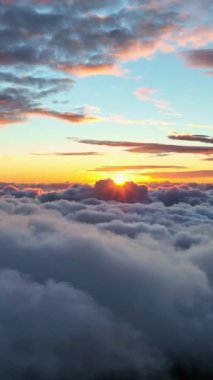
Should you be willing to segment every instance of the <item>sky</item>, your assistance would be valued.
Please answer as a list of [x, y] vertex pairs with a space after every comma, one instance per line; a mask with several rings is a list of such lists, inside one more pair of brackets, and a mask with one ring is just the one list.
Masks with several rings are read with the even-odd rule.
[[213, 0], [0, 0], [0, 298], [0, 380], [203, 380], [213, 379], [213, 238], [213, 122], [212, 118], [213, 38]]
[[0, 84], [0, 137], [1, 182], [44, 183], [75, 182], [92, 184], [101, 179], [108, 178], [119, 181], [150, 182], [160, 181], [183, 182], [213, 182], [213, 122], [212, 118], [213, 30], [212, 26], [213, 10], [212, 0], [161, 0], [89, 0], [40, 1], [36, 0], [0, 0]]

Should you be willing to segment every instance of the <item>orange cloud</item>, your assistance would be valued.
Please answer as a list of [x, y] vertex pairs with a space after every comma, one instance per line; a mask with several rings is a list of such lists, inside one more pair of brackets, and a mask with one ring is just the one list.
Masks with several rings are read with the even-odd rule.
[[124, 69], [118, 65], [113, 63], [114, 64], [97, 64], [73, 65], [60, 65], [59, 68], [64, 71], [70, 73], [74, 74], [80, 77], [90, 76], [95, 75], [107, 75], [122, 76], [129, 71]]
[[60, 113], [52, 111], [46, 110], [37, 110], [30, 112], [29, 115], [38, 115], [45, 116], [53, 118], [59, 119], [73, 123], [78, 123], [93, 122], [97, 122], [103, 120], [99, 117], [94, 115], [77, 113]]
[[135, 170], [139, 170], [156, 169], [182, 169], [186, 167], [184, 166], [165, 165], [126, 165], [122, 166], [106, 166], [98, 167], [92, 170], [92, 171], [101, 172], [125, 171]]

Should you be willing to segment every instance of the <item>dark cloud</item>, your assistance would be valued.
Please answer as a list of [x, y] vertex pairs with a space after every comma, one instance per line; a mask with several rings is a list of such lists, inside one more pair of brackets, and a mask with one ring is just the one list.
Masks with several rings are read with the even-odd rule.
[[[83, 144], [96, 145], [104, 146], [117, 147], [130, 147], [141, 146], [141, 143], [128, 141], [120, 141], [102, 140], [84, 139], [80, 139], [76, 140], [76, 141]], [[68, 137], [68, 139], [74, 140], [73, 139]]]
[[155, 153], [159, 154], [164, 153], [176, 153], [195, 154], [212, 154], [213, 152], [213, 147], [197, 146], [186, 146], [165, 144], [149, 143], [144, 143], [139, 146], [138, 146], [128, 149], [129, 152], [136, 153]]
[[[195, 68], [199, 68], [212, 69], [213, 67], [213, 49], [209, 49], [202, 49], [186, 51], [187, 52], [182, 53], [182, 56], [183, 58], [189, 66]], [[211, 74], [211, 69], [209, 72], [210, 76]]]
[[72, 184], [74, 185], [72, 185], [66, 189], [61, 191], [54, 191], [45, 193], [41, 195], [40, 200], [41, 202], [54, 201], [59, 199], [74, 200], [82, 200], [86, 198], [91, 198], [94, 196], [94, 192], [92, 186], [88, 185]]
[[11, 74], [6, 72], [0, 74], [1, 85], [0, 90], [0, 124], [4, 125], [15, 122], [25, 120], [30, 113], [39, 113], [39, 108], [48, 97], [73, 85], [73, 81], [68, 78], [56, 78], [52, 77], [46, 78], [36, 76], [20, 74]]
[[111, 179], [107, 179], [105, 180], [101, 180], [96, 182], [94, 186], [94, 192], [95, 196], [99, 199], [110, 200], [114, 200], [122, 202], [135, 202], [139, 201], [148, 202], [149, 200], [148, 191], [148, 187], [144, 185], [137, 185], [136, 183], [132, 182], [127, 182], [125, 183], [121, 186], [116, 186], [116, 184]]
[[[191, 203], [190, 205], [199, 203], [201, 198], [202, 201], [206, 200], [206, 202], [213, 203], [213, 200], [208, 191], [212, 192], [213, 184], [198, 184], [189, 182], [185, 185], [166, 182], [167, 183], [160, 183], [151, 182], [148, 184], [139, 184], [132, 182], [126, 182], [121, 186], [114, 183], [112, 179], [98, 180], [94, 185], [68, 184], [70, 183], [43, 185], [45, 184], [30, 185], [0, 184], [0, 196], [12, 196], [15, 198], [33, 198], [42, 203], [60, 201], [60, 200], [69, 201], [80, 201], [84, 204], [81, 208], [85, 209], [86, 205], [99, 205], [99, 200], [114, 201], [125, 203], [135, 203], [139, 202], [144, 204], [159, 200], [167, 206], [167, 198], [169, 198], [168, 205], [181, 202]], [[186, 172], [167, 172], [145, 173], [156, 178], [163, 176], [164, 178], [168, 173], [168, 178], [175, 179], [185, 178], [186, 179], [203, 178], [212, 179], [212, 170], [202, 171]], [[170, 194], [174, 195], [172, 204], [170, 198]], [[66, 208], [70, 207], [69, 203], [65, 202]]]
[[187, 133], [178, 133], [176, 132], [171, 134], [167, 137], [170, 139], [175, 140], [198, 142], [201, 142], [211, 144], [213, 144], [213, 138], [209, 136], [205, 135], [195, 135]]
[[175, 186], [167, 188], [158, 189], [152, 193], [152, 199], [154, 200], [158, 200], [163, 201], [164, 205], [169, 206], [180, 203], [184, 203], [192, 205], [198, 205], [206, 202], [212, 204], [212, 192], [210, 192], [210, 194], [203, 189], [198, 187], [194, 188], [192, 187], [194, 186], [186, 185], [184, 186], [180, 185], [179, 186]]
[[12, 185], [5, 185], [0, 191], [0, 195], [10, 195], [14, 196], [18, 198], [27, 197], [34, 198], [43, 193], [43, 190], [40, 188], [33, 187], [35, 188], [27, 187], [20, 189], [19, 187]]
[[118, 186], [110, 179], [105, 180], [100, 180], [95, 183], [94, 187], [87, 185], [71, 185], [68, 189], [61, 192], [60, 191], [45, 193], [40, 196], [41, 203], [42, 202], [52, 201], [61, 199], [72, 200], [82, 200], [88, 198], [95, 198], [105, 200], [113, 200], [121, 202], [135, 202], [139, 201], [144, 202], [149, 202], [148, 187], [144, 185], [138, 185], [133, 182], [127, 182], [122, 186]]
[[[44, 283], [35, 282], [15, 271], [1, 270], [0, 277], [0, 307], [3, 313], [0, 318], [1, 338], [4, 343], [4, 348], [1, 353], [1, 376], [5, 379], [27, 379], [36, 377], [38, 379], [56, 379], [67, 378], [71, 375], [82, 379], [89, 378], [93, 379], [102, 373], [114, 371], [119, 372], [125, 372], [132, 368], [139, 373], [143, 367], [146, 373], [146, 365], [158, 369], [158, 364], [150, 363], [148, 350], [138, 340], [138, 333], [126, 324], [117, 322], [110, 311], [100, 306], [87, 294], [75, 288], [69, 283], [57, 283], [53, 280], [48, 280]], [[138, 362], [143, 355], [143, 365]], [[156, 355], [156, 360], [161, 362]]]
[[168, 144], [148, 143], [144, 143], [128, 141], [118, 141], [102, 140], [82, 139], [78, 142], [85, 144], [115, 147], [125, 147], [130, 149], [126, 150], [133, 153], [152, 153], [156, 154], [173, 153], [198, 154], [213, 154], [213, 148], [204, 146], [196, 146], [174, 145]]

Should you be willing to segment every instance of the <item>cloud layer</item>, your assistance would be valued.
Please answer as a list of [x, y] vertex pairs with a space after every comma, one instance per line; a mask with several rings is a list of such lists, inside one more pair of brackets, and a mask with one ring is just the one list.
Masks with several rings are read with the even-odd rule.
[[0, 265], [0, 333], [2, 345], [0, 359], [0, 373], [4, 380], [37, 378], [43, 380], [77, 378], [82, 380], [107, 378], [132, 379], [182, 379], [187, 375], [200, 380], [213, 376], [211, 340], [213, 311], [212, 304], [213, 291], [212, 250], [213, 189], [211, 185], [171, 186], [166, 185], [160, 188], [154, 185], [150, 194], [150, 202], [125, 203], [106, 201], [90, 197], [89, 188], [78, 189], [83, 195], [81, 201], [67, 199], [68, 190], [59, 191], [58, 199], [52, 200], [51, 193], [46, 192], [46, 201], [39, 202], [38, 188], [34, 201], [23, 188], [22, 198], [13, 197], [18, 189], [14, 186], [5, 188], [2, 183], [0, 205], [0, 242], [1, 246]]

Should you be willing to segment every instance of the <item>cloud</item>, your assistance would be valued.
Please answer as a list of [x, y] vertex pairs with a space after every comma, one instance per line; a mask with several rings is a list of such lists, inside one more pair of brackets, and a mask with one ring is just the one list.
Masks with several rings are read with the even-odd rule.
[[73, 123], [95, 122], [102, 120], [101, 119], [100, 117], [94, 115], [81, 113], [61, 113], [52, 111], [37, 109], [39, 110], [35, 110], [29, 114], [32, 115], [38, 115], [45, 116], [53, 118], [59, 119]]
[[36, 72], [31, 72], [27, 69], [25, 69], [26, 73], [22, 72], [18, 73], [11, 68], [11, 73], [3, 70], [0, 75], [1, 82], [0, 91], [0, 124], [5, 125], [25, 120], [29, 114], [34, 112], [48, 99], [53, 95], [61, 91], [65, 91], [70, 87], [72, 87], [74, 82], [70, 78], [66, 78], [63, 76], [55, 77], [51, 71], [47, 74], [44, 70], [40, 77]]
[[41, 156], [94, 156], [101, 155], [104, 153], [96, 152], [88, 152], [82, 151], [84, 152], [61, 152], [45, 153], [31, 153], [32, 155]]
[[[21, 4], [14, 1], [1, 1], [0, 21], [2, 26], [0, 33], [0, 50], [1, 82], [0, 97], [4, 103], [0, 108], [2, 124], [7, 124], [17, 121], [23, 121], [28, 113], [33, 112], [34, 108], [47, 109], [51, 114], [55, 100], [60, 107], [64, 93], [73, 86], [73, 81], [69, 76], [79, 76], [105, 74], [110, 75], [124, 75], [126, 71], [123, 66], [124, 62], [137, 59], [151, 57], [158, 52], [169, 53], [182, 48], [193, 49], [197, 48], [204, 52], [196, 64], [210, 65], [209, 61], [210, 49], [204, 49], [212, 39], [212, 32], [210, 15], [211, 7], [208, 1], [204, 8], [201, 0], [190, 1], [186, 4], [182, 1], [165, 1], [161, 4], [154, 1], [150, 2], [126, 1], [119, 0], [98, 2], [94, 0], [88, 3], [83, 0], [77, 1], [49, 1], [23, 0]], [[156, 98], [154, 102], [159, 109], [168, 109], [168, 104], [165, 100]], [[59, 114], [69, 114], [69, 108], [64, 111], [58, 110]]]
[[[128, 141], [120, 141], [106, 140], [102, 140], [84, 139], [77, 139], [76, 141], [83, 144], [98, 145], [102, 146], [119, 147], [134, 147], [138, 145], [142, 145], [140, 143]], [[71, 139], [73, 138], [69, 138], [67, 139]]]
[[152, 100], [152, 96], [156, 93], [156, 90], [152, 88], [148, 87], [142, 87], [144, 88], [139, 88], [134, 91], [134, 95], [138, 97], [140, 100], [144, 101], [148, 101]]
[[[212, 191], [210, 190], [210, 192], [206, 191], [205, 186], [201, 187], [197, 186], [180, 184], [181, 185], [176, 185], [171, 187], [158, 189], [153, 191], [152, 196], [151, 195], [152, 200], [159, 200], [163, 202], [165, 206], [171, 206], [175, 204], [182, 203], [188, 204], [192, 206], [203, 204], [203, 203], [211, 205], [212, 203]], [[211, 190], [212, 185], [210, 185]]]
[[76, 66], [67, 64], [68, 65], [63, 65], [59, 66], [60, 69], [68, 73], [73, 74], [74, 74], [80, 77], [84, 77], [92, 75], [106, 75], [123, 76], [126, 72], [126, 70], [122, 68], [118, 65], [113, 63], [108, 63], [110, 64], [88, 64], [82, 65], [80, 64]]
[[[101, 180], [96, 182], [94, 186], [86, 185], [74, 184], [69, 187], [63, 191], [57, 191], [45, 192], [38, 198], [42, 202], [46, 202], [58, 200], [63, 199], [73, 201], [77, 201], [91, 198], [95, 199], [120, 201], [118, 202], [128, 202], [133, 203], [138, 201], [143, 202], [149, 202], [148, 186], [144, 185], [138, 185], [133, 182], [126, 182], [122, 187], [116, 185], [110, 178], [105, 180]], [[2, 189], [2, 195], [7, 193], [7, 186]], [[13, 195], [19, 197], [19, 193], [16, 193]]]
[[24, 187], [23, 189], [18, 187], [11, 184], [12, 185], [3, 185], [2, 189], [0, 191], [0, 195], [11, 195], [18, 198], [26, 197], [31, 198], [35, 198], [43, 193], [43, 191], [41, 188], [37, 187]]
[[139, 170], [141, 171], [149, 169], [178, 169], [185, 168], [184, 166], [166, 165], [136, 165], [118, 166], [120, 165], [114, 166], [103, 166], [92, 169], [92, 171], [101, 172], [105, 172], [122, 171]]
[[213, 66], [213, 49], [200, 49], [198, 50], [193, 50], [183, 53], [187, 63], [191, 66], [197, 68], [195, 67], [202, 68], [212, 68]]
[[[80, 201], [60, 199], [50, 202], [40, 203], [29, 198], [16, 199], [11, 192], [0, 197], [0, 242], [1, 246], [0, 265], [0, 334], [2, 345], [0, 359], [0, 374], [6, 380], [34, 377], [41, 379], [79, 378], [83, 380], [116, 377], [122, 379], [181, 379], [185, 376], [202, 380], [207, 377], [211, 378], [213, 371], [212, 360], [212, 344], [208, 338], [212, 335], [212, 278], [212, 220], [213, 186], [197, 184], [174, 186], [161, 184], [161, 188], [152, 186], [152, 203], [123, 203], [85, 198]], [[102, 182], [100, 188], [105, 188], [106, 183]]]
[[130, 152], [135, 153], [155, 153], [159, 154], [163, 153], [175, 153], [194, 154], [212, 154], [213, 152], [213, 148], [211, 147], [199, 146], [191, 147], [193, 146], [188, 146], [174, 145], [166, 144], [148, 143], [144, 143], [139, 146], [133, 147], [127, 150]]
[[[209, 49], [211, 48], [207, 49], [203, 49], [193, 50], [187, 51], [183, 53], [182, 54], [183, 59], [186, 61], [187, 65], [193, 68], [199, 68], [212, 69], [213, 67], [213, 49]], [[211, 70], [206, 72], [209, 73], [211, 76]]]
[[167, 137], [170, 139], [175, 140], [179, 140], [197, 142], [202, 142], [210, 144], [213, 144], [213, 138], [209, 136], [205, 135], [195, 135], [188, 133], [182, 133], [174, 132]]
[[107, 146], [120, 148], [121, 147], [128, 148], [127, 152], [138, 153], [151, 153], [155, 154], [174, 153], [197, 154], [213, 154], [213, 148], [204, 146], [196, 146], [174, 145], [168, 144], [148, 143], [144, 143], [128, 141], [121, 141], [103, 140], [81, 139], [77, 141], [84, 144]]
[[95, 196], [99, 199], [108, 200], [114, 200], [124, 202], [136, 202], [138, 201], [149, 202], [148, 187], [144, 185], [137, 185], [136, 183], [132, 182], [127, 182], [123, 184], [125, 185], [120, 186], [116, 186], [116, 184], [111, 179], [107, 179], [105, 180], [101, 180], [96, 182], [94, 186], [94, 192]]
[[158, 92], [159, 91], [155, 89], [150, 87], [143, 87], [141, 88], [137, 88], [133, 93], [139, 100], [143, 101], [147, 101], [153, 103], [158, 109], [163, 110], [172, 110], [170, 106], [169, 102], [163, 99], [156, 98], [155, 96]]
[[[1, 333], [1, 338], [4, 342], [4, 349], [1, 353], [1, 375], [6, 379], [12, 378], [16, 379], [21, 378], [25, 379], [36, 376], [40, 380], [43, 376], [47, 379], [53, 378], [58, 379], [69, 376], [76, 376], [81, 379], [86, 378], [89, 366], [90, 378], [96, 378], [100, 373], [111, 372], [125, 372], [133, 367], [136, 372], [144, 366], [150, 366], [148, 352], [138, 341], [138, 334], [129, 326], [115, 321], [112, 314], [105, 308], [100, 306], [87, 294], [75, 288], [69, 283], [58, 283], [53, 280], [48, 280], [44, 283], [35, 282], [15, 271], [7, 270], [0, 271], [0, 307], [4, 314], [0, 317]], [[139, 365], [139, 355], [144, 355], [144, 365]], [[128, 345], [134, 348], [128, 350]], [[159, 367], [153, 363], [153, 368]], [[15, 326], [11, 325], [13, 319]]]

